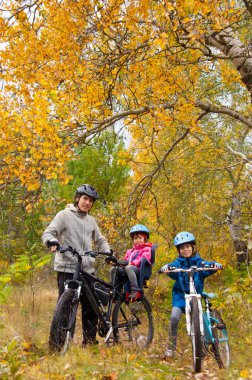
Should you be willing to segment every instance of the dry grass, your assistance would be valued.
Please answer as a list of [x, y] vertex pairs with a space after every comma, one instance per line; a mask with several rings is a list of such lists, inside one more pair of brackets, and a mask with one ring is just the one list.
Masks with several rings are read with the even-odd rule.
[[[67, 379], [100, 379], [104, 380], [127, 379], [186, 379], [195, 378], [191, 370], [191, 351], [189, 338], [186, 336], [184, 319], [181, 320], [178, 344], [178, 353], [175, 360], [163, 361], [163, 354], [167, 341], [167, 333], [170, 301], [166, 299], [167, 290], [165, 282], [159, 283], [159, 291], [154, 291], [154, 287], [150, 288], [149, 295], [153, 302], [153, 306], [155, 322], [155, 338], [150, 348], [141, 353], [136, 350], [127, 351], [119, 345], [114, 347], [108, 348], [101, 337], [99, 346], [81, 349], [81, 327], [79, 322], [77, 326], [77, 338], [68, 353], [63, 356], [59, 354], [50, 354], [48, 350], [48, 338], [51, 321], [57, 297], [56, 281], [51, 276], [38, 279], [32, 286], [17, 287], [7, 305], [4, 305], [1, 315], [1, 339], [2, 355], [5, 350], [4, 360], [0, 361], [2, 365], [1, 379]], [[211, 379], [242, 379], [241, 373], [248, 374], [247, 380], [252, 378], [252, 370], [249, 366], [252, 355], [251, 321], [248, 319], [244, 305], [240, 304], [240, 322], [237, 318], [237, 305], [231, 305], [228, 311], [228, 322], [231, 344], [233, 364], [229, 370], [219, 370], [214, 360], [210, 357], [205, 360], [203, 374], [198, 374], [196, 378]], [[8, 351], [7, 347], [10, 341], [16, 341], [16, 346]], [[6, 374], [2, 369], [6, 367]]]

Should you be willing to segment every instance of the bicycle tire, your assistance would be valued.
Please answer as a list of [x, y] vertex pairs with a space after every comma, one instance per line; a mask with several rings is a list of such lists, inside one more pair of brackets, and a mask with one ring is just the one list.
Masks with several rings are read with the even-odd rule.
[[[49, 347], [51, 351], [62, 351], [62, 350], [66, 351], [70, 342], [69, 341], [73, 338], [75, 329], [77, 309], [78, 305], [73, 300], [75, 292], [70, 288], [63, 293], [58, 301], [53, 317], [50, 330], [49, 343]], [[73, 315], [74, 312], [75, 314], [72, 325], [70, 329], [71, 330], [67, 330], [69, 322]]]
[[193, 371], [196, 373], [201, 372], [203, 355], [203, 349], [202, 340], [200, 328], [199, 309], [198, 305], [198, 301], [197, 299], [193, 297], [191, 301], [191, 332], [190, 332], [192, 347], [192, 359]]
[[123, 299], [118, 299], [113, 310], [112, 321], [114, 342], [119, 343], [130, 348], [135, 346], [139, 349], [143, 349], [149, 346], [152, 341], [154, 333], [154, 328], [152, 312], [151, 306], [147, 298], [143, 295], [141, 299], [134, 302], [129, 302]]
[[226, 326], [222, 318], [217, 310], [213, 309], [210, 313], [212, 331], [213, 337], [215, 341], [212, 345], [213, 353], [219, 367], [220, 368], [227, 368], [230, 364], [230, 351], [228, 341], [228, 332], [227, 334]]

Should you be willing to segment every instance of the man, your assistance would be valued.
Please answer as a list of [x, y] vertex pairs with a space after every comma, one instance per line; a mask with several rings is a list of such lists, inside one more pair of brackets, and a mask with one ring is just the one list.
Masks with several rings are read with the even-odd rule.
[[[84, 184], [76, 189], [75, 199], [75, 203], [69, 205], [63, 210], [58, 213], [44, 232], [42, 236], [43, 243], [49, 248], [51, 252], [56, 252], [54, 264], [54, 268], [57, 272], [57, 277], [59, 293], [59, 298], [64, 291], [64, 284], [67, 279], [72, 279], [74, 271], [73, 258], [69, 251], [63, 254], [58, 251], [59, 246], [71, 246], [77, 249], [79, 252], [84, 253], [92, 250], [92, 242], [95, 244], [99, 251], [110, 252], [110, 247], [106, 240], [101, 233], [94, 217], [88, 214], [94, 203], [98, 198], [98, 194], [94, 188], [88, 184]], [[91, 306], [87, 297], [83, 294], [81, 295], [82, 313], [83, 345], [97, 343], [96, 339], [97, 325], [97, 317]], [[82, 258], [82, 266], [84, 270], [90, 273], [94, 273], [94, 265], [95, 259], [89, 256]]]

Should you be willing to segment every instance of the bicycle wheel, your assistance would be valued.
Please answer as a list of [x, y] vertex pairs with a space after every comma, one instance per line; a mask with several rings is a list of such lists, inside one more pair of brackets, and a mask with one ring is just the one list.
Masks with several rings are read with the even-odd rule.
[[114, 340], [116, 343], [120, 343], [126, 346], [131, 347], [135, 346], [139, 349], [146, 348], [151, 342], [153, 338], [154, 332], [154, 328], [151, 307], [148, 301], [144, 295], [143, 295], [141, 299], [134, 302], [130, 302], [120, 299], [116, 303], [114, 308], [112, 317], [112, 321]]
[[[49, 341], [49, 346], [52, 351], [61, 351], [65, 352], [68, 348], [70, 342], [73, 338], [75, 329], [76, 317], [78, 303], [73, 301], [74, 293], [75, 293], [72, 289], [68, 289], [63, 293], [58, 301], [53, 317], [51, 325]], [[70, 320], [71, 322], [71, 326], [69, 326]]]
[[195, 373], [200, 372], [201, 372], [202, 361], [203, 357], [202, 346], [202, 340], [200, 328], [199, 309], [198, 305], [198, 301], [197, 299], [193, 297], [191, 301], [191, 330], [190, 335], [191, 337], [192, 349], [193, 369]]
[[218, 364], [219, 368], [225, 368], [229, 366], [230, 364], [230, 353], [228, 341], [228, 336], [225, 323], [224, 322], [219, 313], [217, 310], [212, 310], [210, 313], [211, 323], [212, 329], [212, 333], [215, 341], [212, 345], [214, 356]]

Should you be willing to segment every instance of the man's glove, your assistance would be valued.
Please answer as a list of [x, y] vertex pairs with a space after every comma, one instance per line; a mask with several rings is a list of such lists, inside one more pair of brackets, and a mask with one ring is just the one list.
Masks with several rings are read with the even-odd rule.
[[60, 247], [60, 243], [56, 240], [52, 240], [54, 241], [48, 241], [47, 244], [48, 249], [49, 248], [53, 246], [57, 246], [57, 249], [61, 248]]

